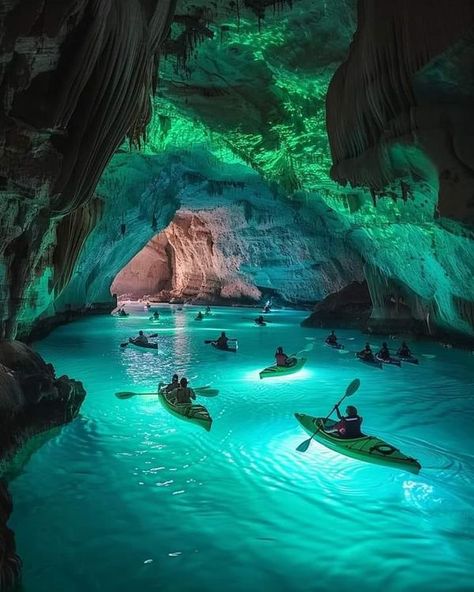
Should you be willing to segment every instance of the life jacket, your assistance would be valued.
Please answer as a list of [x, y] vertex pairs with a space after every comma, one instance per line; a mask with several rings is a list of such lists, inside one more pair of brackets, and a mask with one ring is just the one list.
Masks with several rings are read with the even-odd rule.
[[277, 366], [286, 366], [288, 357], [286, 354], [282, 353], [276, 353], [275, 356], [277, 364]]
[[362, 419], [359, 415], [355, 417], [345, 417], [339, 422], [338, 427], [338, 431], [342, 438], [355, 438], [363, 436], [361, 430]]
[[226, 349], [228, 346], [228, 338], [226, 337], [219, 337], [216, 343], [219, 348]]

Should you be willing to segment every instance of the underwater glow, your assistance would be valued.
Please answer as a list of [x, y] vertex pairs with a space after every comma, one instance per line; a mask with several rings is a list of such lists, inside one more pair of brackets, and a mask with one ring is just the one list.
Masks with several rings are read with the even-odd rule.
[[[351, 585], [375, 592], [388, 585], [391, 590], [422, 588], [450, 590], [454, 579], [460, 589], [470, 589], [474, 533], [468, 517], [473, 511], [474, 458], [471, 355], [423, 341], [411, 345], [422, 361], [419, 366], [406, 365], [376, 371], [323, 345], [327, 332], [298, 327], [306, 313], [286, 310], [267, 316], [279, 319], [283, 326], [241, 325], [249, 309], [213, 308], [214, 315], [197, 324], [193, 319], [200, 307], [159, 306], [160, 326], [148, 322], [149, 312], [129, 304], [130, 318], [92, 317], [59, 328], [35, 348], [55, 364], [58, 372], [82, 378], [88, 394], [79, 417], [41, 448], [11, 485], [15, 503], [12, 523], [24, 564], [24, 586], [36, 592], [71, 592], [96, 588], [106, 592], [129, 592], [131, 583], [141, 591], [201, 590], [239, 592], [243, 589], [328, 590], [345, 578], [351, 561]], [[308, 437], [294, 418], [295, 412], [326, 416], [356, 376], [361, 379], [361, 387], [350, 399], [364, 418], [364, 432], [378, 436], [421, 462], [422, 470], [416, 477], [403, 471], [362, 462], [340, 455], [314, 441], [304, 455], [295, 448]], [[154, 392], [158, 383], [176, 372], [187, 375], [194, 387], [209, 385], [220, 390], [216, 397], [197, 396], [214, 419], [210, 433], [170, 415], [152, 395], [120, 400], [113, 395], [118, 391]], [[258, 380], [258, 372], [273, 362], [274, 350], [280, 344], [288, 352], [304, 351], [308, 361], [299, 373], [279, 379]], [[148, 352], [118, 345], [140, 329], [158, 334], [159, 352]], [[202, 342], [223, 330], [240, 341], [238, 354], [218, 351]], [[362, 348], [367, 337], [353, 330], [336, 332], [350, 353]]]

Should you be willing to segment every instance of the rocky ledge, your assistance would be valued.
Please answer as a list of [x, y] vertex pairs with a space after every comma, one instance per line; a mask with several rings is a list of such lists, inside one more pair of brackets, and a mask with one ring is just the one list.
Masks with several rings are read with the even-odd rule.
[[[53, 366], [44, 362], [42, 358], [23, 343], [16, 341], [0, 341], [0, 476], [4, 475], [14, 461], [23, 458], [31, 454], [32, 448], [29, 444], [35, 441], [37, 435], [69, 422], [76, 417], [86, 394], [81, 382], [71, 379], [64, 375], [56, 378]], [[12, 502], [5, 482], [0, 482], [0, 591], [13, 590], [19, 580], [21, 568], [21, 562], [16, 553], [14, 535], [6, 524], [12, 509]], [[34, 446], [38, 446], [39, 439]]]

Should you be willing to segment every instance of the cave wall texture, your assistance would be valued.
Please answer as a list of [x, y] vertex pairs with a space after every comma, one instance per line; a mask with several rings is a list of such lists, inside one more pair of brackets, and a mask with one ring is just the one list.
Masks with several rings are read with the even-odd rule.
[[16, 334], [18, 321], [30, 323], [59, 294], [68, 282], [83, 243], [101, 215], [101, 206], [92, 199], [96, 184], [112, 154], [127, 134], [137, 143], [150, 117], [150, 95], [156, 82], [158, 50], [168, 31], [174, 4], [173, 0], [65, 0], [53, 3], [40, 0], [3, 3], [0, 12], [1, 51], [0, 74], [0, 93], [2, 104], [0, 135], [0, 216], [2, 237], [0, 256], [1, 295], [0, 300], [1, 335], [12, 336]]
[[[150, 266], [164, 264], [163, 250], [153, 249], [164, 238], [171, 278], [159, 280], [156, 288], [177, 296], [208, 298], [256, 298], [268, 289], [290, 302], [320, 299], [354, 281], [366, 279], [373, 304], [371, 327], [412, 328], [430, 333], [441, 331], [473, 336], [474, 306], [472, 112], [473, 7], [471, 1], [381, 3], [374, 0], [321, 0], [213, 2], [179, 0], [174, 14], [174, 2], [145, 0], [78, 0], [52, 4], [38, 1], [10, 4], [0, 15], [3, 60], [0, 65], [0, 86], [4, 107], [0, 137], [0, 223], [3, 237], [0, 254], [0, 316], [4, 336], [28, 335], [37, 318], [53, 318], [64, 312], [112, 304], [109, 287], [120, 270], [147, 245]], [[144, 279], [149, 273], [148, 263], [142, 262]]]

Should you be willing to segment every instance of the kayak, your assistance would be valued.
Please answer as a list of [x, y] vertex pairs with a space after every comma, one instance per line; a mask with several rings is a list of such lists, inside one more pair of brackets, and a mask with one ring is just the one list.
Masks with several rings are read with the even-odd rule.
[[[421, 470], [421, 465], [417, 460], [402, 453], [398, 449], [375, 436], [366, 436], [350, 439], [345, 439], [333, 434], [325, 432], [321, 429], [314, 435], [314, 439], [328, 448], [339, 453], [361, 461], [398, 468], [417, 474]], [[308, 434], [314, 434], [318, 427], [325, 419], [297, 413], [296, 412], [295, 417]], [[338, 422], [327, 419], [324, 425], [327, 427], [332, 427]]]
[[132, 338], [129, 338], [129, 344], [139, 347], [147, 349], [158, 349], [158, 344], [149, 342], [147, 343], [137, 343], [132, 340]]
[[415, 364], [419, 364], [419, 360], [413, 356], [398, 356], [401, 361], [408, 363]]
[[190, 405], [186, 404], [177, 404], [170, 399], [170, 393], [167, 394], [159, 390], [158, 395], [159, 399], [164, 408], [171, 414], [180, 419], [191, 422], [202, 427], [207, 431], [210, 431], [212, 424], [212, 419], [207, 409], [203, 406], [199, 404], [194, 404]]
[[300, 370], [304, 365], [307, 359], [303, 357], [301, 358], [291, 358], [295, 361], [292, 365], [286, 366], [280, 366], [274, 365], [266, 368], [259, 373], [260, 379], [271, 377], [285, 376], [286, 375], [292, 374]]
[[377, 360], [383, 364], [394, 365], [398, 366], [399, 367], [401, 366], [401, 362], [400, 359], [393, 357], [387, 358], [389, 359], [383, 359], [377, 355], [375, 356], [376, 360]]
[[344, 349], [344, 345], [337, 343], [331, 344], [333, 343], [325, 342], [325, 345], [331, 348], [341, 350], [339, 349]]
[[197, 321], [202, 321], [204, 317], [197, 317], [197, 316], [193, 319]]
[[255, 324], [258, 326], [266, 326], [267, 324], [268, 323], [264, 322], [259, 323], [255, 321]]
[[221, 351], [226, 351], [236, 353], [238, 349], [237, 343], [236, 341], [236, 345], [233, 347], [229, 347], [223, 348], [218, 346], [215, 342], [211, 342], [211, 346], [212, 346], [216, 349], [217, 349]]
[[356, 353], [356, 357], [362, 362], [370, 366], [376, 367], [380, 369], [383, 369], [383, 364], [378, 360], [374, 358], [372, 359], [366, 359], [362, 357], [360, 353]]

